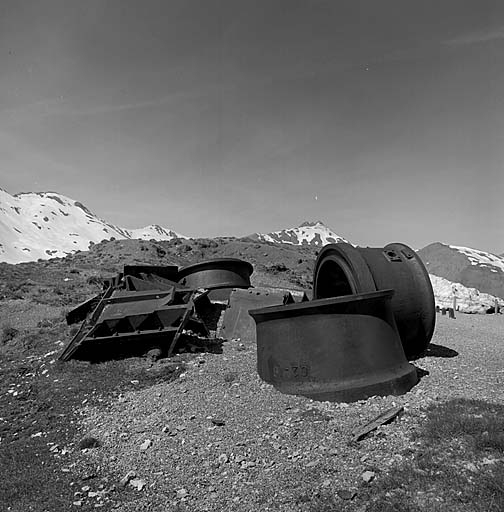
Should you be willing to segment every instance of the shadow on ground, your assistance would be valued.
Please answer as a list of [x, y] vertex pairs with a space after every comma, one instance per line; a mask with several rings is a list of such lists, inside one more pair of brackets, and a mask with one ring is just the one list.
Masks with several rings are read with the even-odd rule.
[[425, 357], [451, 358], [458, 356], [459, 354], [457, 351], [441, 345], [430, 343], [426, 350], [419, 355], [418, 359]]

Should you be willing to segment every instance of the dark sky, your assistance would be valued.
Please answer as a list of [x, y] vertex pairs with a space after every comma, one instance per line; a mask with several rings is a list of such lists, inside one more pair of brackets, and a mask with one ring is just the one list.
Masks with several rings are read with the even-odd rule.
[[293, 226], [304, 220], [321, 220], [354, 243], [373, 246], [399, 240], [418, 248], [436, 240], [500, 253], [504, 251], [504, 2], [450, 0], [424, 1], [289, 0], [37, 1], [0, 1], [0, 185], [9, 192], [54, 190], [79, 200], [107, 221], [131, 228], [157, 223], [191, 236], [241, 235]]

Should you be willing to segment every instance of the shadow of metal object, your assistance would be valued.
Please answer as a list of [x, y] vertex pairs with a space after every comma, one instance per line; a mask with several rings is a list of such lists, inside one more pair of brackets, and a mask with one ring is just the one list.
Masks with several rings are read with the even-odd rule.
[[417, 357], [419, 358], [428, 357], [451, 358], [456, 357], [460, 354], [457, 351], [441, 345], [431, 343], [424, 352]]

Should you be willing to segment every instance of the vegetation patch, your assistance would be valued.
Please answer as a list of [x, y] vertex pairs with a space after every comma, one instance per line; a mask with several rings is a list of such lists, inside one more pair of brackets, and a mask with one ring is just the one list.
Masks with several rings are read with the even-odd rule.
[[438, 511], [481, 511], [496, 512], [504, 510], [504, 406], [477, 400], [455, 399], [426, 409], [427, 423], [415, 433], [412, 440], [418, 443], [404, 462], [387, 473], [384, 473], [371, 484], [369, 490], [370, 501], [367, 507], [367, 512], [399, 511], [403, 512]]

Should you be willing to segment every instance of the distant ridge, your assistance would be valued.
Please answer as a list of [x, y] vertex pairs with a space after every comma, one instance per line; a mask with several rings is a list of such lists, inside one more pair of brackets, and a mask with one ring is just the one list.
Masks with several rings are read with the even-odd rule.
[[55, 257], [63, 257], [78, 250], [88, 250], [91, 242], [97, 243], [107, 239], [130, 239], [134, 238], [145, 239], [168, 240], [175, 238], [188, 238], [169, 229], [154, 225], [143, 228], [130, 230], [108, 223], [97, 216], [81, 203], [56, 192], [31, 192], [12, 195], [0, 188], [0, 262], [15, 263]]
[[316, 221], [304, 221], [297, 227], [289, 228], [264, 234], [259, 233], [255, 233], [249, 236], [249, 238], [262, 241], [295, 245], [321, 247], [327, 244], [341, 242], [348, 242], [348, 241], [327, 227], [321, 220]]
[[504, 298], [504, 257], [476, 249], [445, 244], [437, 242], [425, 247], [418, 252], [429, 273], [463, 285], [469, 288], [475, 288], [481, 292], [502, 298]]

